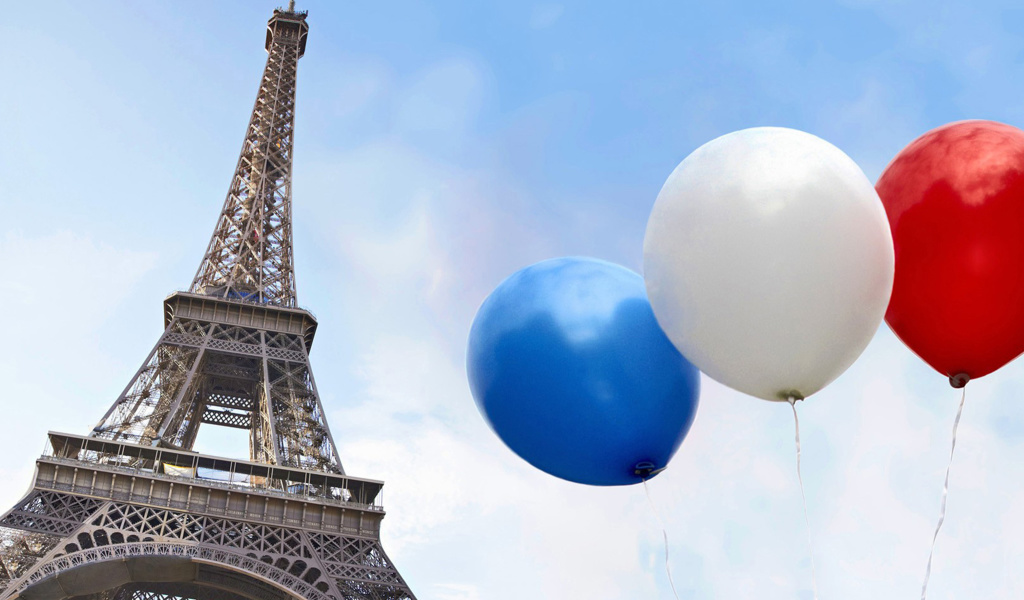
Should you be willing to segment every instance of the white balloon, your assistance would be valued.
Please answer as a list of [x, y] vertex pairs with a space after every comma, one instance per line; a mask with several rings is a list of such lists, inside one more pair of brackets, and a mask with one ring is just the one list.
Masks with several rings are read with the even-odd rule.
[[660, 192], [650, 217], [644, 241], [644, 275], [654, 314], [670, 339], [689, 360], [710, 377], [737, 390], [768, 400], [802, 399], [820, 390], [846, 370], [864, 350], [881, 323], [891, 294], [894, 269], [894, 250], [887, 217], [874, 187], [853, 160], [836, 147], [811, 134], [790, 129], [763, 127], [743, 130], [722, 136], [698, 148], [673, 171]]

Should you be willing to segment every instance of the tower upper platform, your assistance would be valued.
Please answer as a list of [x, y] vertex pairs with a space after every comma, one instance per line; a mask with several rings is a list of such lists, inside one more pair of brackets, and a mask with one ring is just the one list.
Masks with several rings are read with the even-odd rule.
[[298, 57], [301, 58], [304, 54], [308, 29], [306, 22], [307, 11], [295, 11], [292, 4], [288, 10], [276, 9], [273, 16], [268, 23], [265, 48], [270, 52], [275, 37], [284, 36], [298, 39], [299, 48]]

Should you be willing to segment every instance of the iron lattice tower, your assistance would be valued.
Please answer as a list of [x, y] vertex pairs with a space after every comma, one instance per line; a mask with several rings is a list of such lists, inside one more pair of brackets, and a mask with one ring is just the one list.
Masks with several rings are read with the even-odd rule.
[[[416, 600], [380, 545], [382, 482], [345, 474], [319, 398], [308, 357], [317, 325], [313, 314], [297, 306], [291, 229], [291, 173], [297, 64], [305, 49], [308, 29], [305, 12], [296, 12], [292, 3], [269, 19], [266, 40], [268, 57], [231, 185], [204, 257], [189, 290], [172, 294], [164, 300], [165, 331], [135, 375], [88, 437], [50, 432], [47, 452], [39, 458], [31, 492], [0, 518], [0, 599], [166, 600], [179, 598], [227, 600]], [[201, 424], [248, 430], [250, 461], [211, 457], [191, 451]]]

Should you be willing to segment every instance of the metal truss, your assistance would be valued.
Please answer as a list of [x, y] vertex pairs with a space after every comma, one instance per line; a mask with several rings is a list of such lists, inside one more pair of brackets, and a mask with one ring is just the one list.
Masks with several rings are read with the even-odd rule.
[[250, 455], [252, 460], [309, 469], [344, 473], [320, 401], [310, 367], [305, 340], [299, 335], [193, 319], [175, 318], [170, 323], [146, 361], [94, 430], [94, 437], [146, 444], [157, 443], [191, 450], [202, 423], [250, 430]]
[[[381, 546], [377, 532], [381, 513], [372, 507], [303, 495], [292, 498], [292, 514], [304, 516], [293, 525], [269, 521], [288, 522], [289, 500], [265, 496], [267, 492], [247, 486], [233, 491], [209, 487], [215, 483], [192, 478], [176, 486], [144, 469], [126, 470], [94, 456], [91, 460], [71, 461], [72, 468], [59, 466], [65, 462], [42, 459], [34, 490], [0, 519], [0, 599], [11, 600], [37, 585], [43, 588], [28, 597], [47, 597], [46, 584], [55, 580], [63, 595], [88, 596], [97, 600], [161, 600], [165, 597], [226, 600], [281, 600], [299, 598], [311, 600], [416, 600]], [[174, 504], [174, 497], [187, 497], [186, 510], [158, 504]], [[127, 572], [112, 577], [110, 563], [127, 565]], [[162, 575], [155, 583], [146, 578], [158, 567]], [[357, 489], [361, 480], [338, 479]], [[184, 562], [199, 564], [199, 568], [180, 568]], [[173, 451], [163, 459], [175, 460]], [[340, 521], [327, 515], [340, 514]]]
[[[308, 29], [305, 12], [295, 12], [293, 3], [269, 19], [266, 45], [268, 58], [232, 182], [208, 247], [188, 292], [177, 292], [164, 300], [165, 331], [126, 387], [88, 437], [51, 433], [49, 451], [38, 460], [32, 491], [0, 520], [0, 600], [296, 600], [416, 600], [381, 546], [379, 528], [384, 515], [379, 499], [383, 482], [346, 476], [329, 429], [310, 366], [309, 353], [317, 324], [312, 314], [297, 307], [292, 247], [291, 176], [297, 61], [304, 53]], [[250, 461], [205, 456], [191, 451], [203, 425], [248, 430]]]
[[308, 28], [303, 13], [286, 12], [276, 14], [270, 23], [268, 34], [268, 58], [235, 172], [222, 210], [205, 255], [189, 291], [227, 298], [292, 307], [296, 306], [296, 289], [293, 264], [291, 207], [291, 183], [294, 111], [298, 59], [303, 55]]

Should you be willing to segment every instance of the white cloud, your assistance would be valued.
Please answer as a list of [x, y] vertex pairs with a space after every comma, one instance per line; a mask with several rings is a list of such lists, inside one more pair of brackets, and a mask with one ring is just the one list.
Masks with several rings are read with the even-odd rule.
[[[114, 247], [79, 234], [62, 231], [33, 237], [17, 231], [6, 231], [0, 238], [0, 255], [5, 257], [5, 273], [0, 285], [0, 312], [9, 317], [4, 323], [5, 344], [0, 349], [0, 377], [5, 383], [3, 403], [5, 431], [0, 436], [0, 454], [18, 458], [11, 464], [20, 465], [0, 473], [0, 480], [10, 484], [0, 487], [0, 505], [11, 506], [31, 482], [29, 460], [42, 453], [46, 430], [97, 420], [105, 409], [100, 392], [111, 389], [109, 373], [123, 366], [101, 349], [106, 327], [142, 277], [154, 267], [156, 254]], [[123, 386], [127, 381], [112, 384]]]

